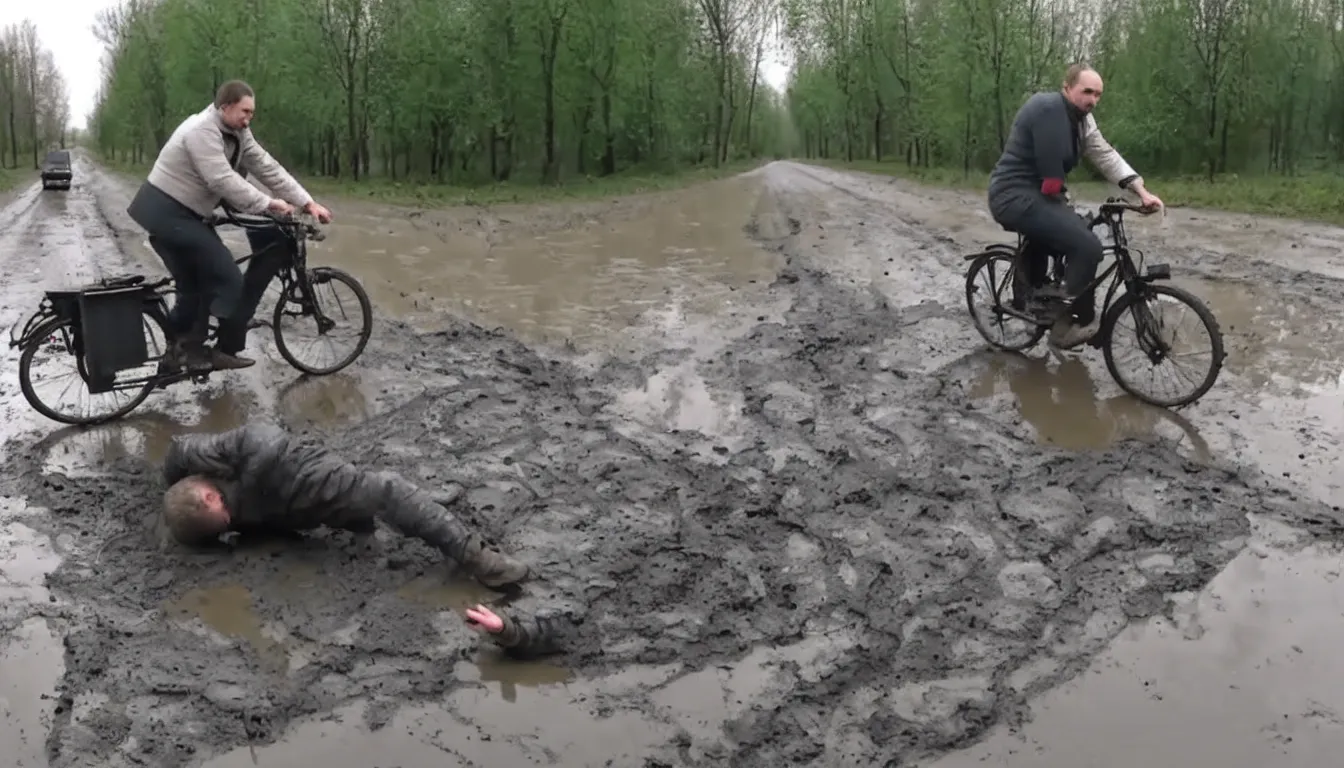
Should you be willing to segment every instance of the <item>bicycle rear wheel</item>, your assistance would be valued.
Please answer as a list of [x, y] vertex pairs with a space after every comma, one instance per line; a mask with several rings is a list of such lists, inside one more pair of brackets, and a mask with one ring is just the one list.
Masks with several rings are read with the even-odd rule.
[[[966, 296], [968, 311], [977, 330], [986, 341], [995, 347], [1008, 351], [1021, 351], [1032, 347], [1038, 343], [1047, 330], [1044, 326], [1013, 316], [1005, 311], [1005, 305], [1010, 305], [1024, 287], [1022, 277], [1016, 267], [1014, 254], [1008, 250], [991, 249], [974, 260], [968, 270], [966, 280]], [[987, 295], [988, 303], [977, 306], [976, 299]], [[1010, 328], [1015, 335], [1008, 336]]]
[[[75, 348], [75, 329], [73, 321], [67, 318], [53, 318], [35, 332], [33, 340], [23, 348], [19, 363], [19, 379], [22, 393], [31, 406], [45, 417], [61, 423], [75, 425], [92, 425], [121, 418], [139, 406], [154, 389], [157, 364], [168, 347], [167, 336], [163, 319], [147, 309], [142, 315], [145, 330], [149, 333], [150, 358], [140, 370], [118, 372], [115, 388], [110, 392], [93, 393], [88, 391], [87, 373], [81, 356]], [[68, 392], [72, 385], [80, 385], [87, 396], [106, 404], [77, 415], [65, 412], [50, 404], [38, 394], [33, 375], [36, 369], [44, 374], [60, 364], [36, 360], [40, 351], [54, 351], [56, 359], [65, 358], [71, 370], [64, 375], [70, 381], [61, 391]]]
[[[1122, 389], [1140, 400], [1159, 407], [1178, 408], [1198, 400], [1212, 388], [1220, 372], [1225, 356], [1222, 334], [1215, 317], [1202, 301], [1183, 289], [1169, 285], [1149, 283], [1140, 293], [1124, 293], [1107, 315], [1102, 346], [1108, 371]], [[1207, 353], [1210, 359], [1201, 375], [1186, 380], [1194, 385], [1188, 386], [1179, 395], [1164, 397], [1143, 390], [1132, 378], [1120, 372], [1120, 363], [1130, 357], [1116, 355], [1117, 330], [1124, 330], [1123, 338], [1133, 338], [1139, 350], [1139, 360], [1146, 359], [1152, 368], [1171, 361], [1189, 358], [1201, 353], [1184, 349], [1178, 330], [1152, 311], [1152, 305], [1164, 297], [1172, 304], [1192, 311], [1209, 338]], [[1128, 319], [1131, 324], [1121, 326]]]
[[[372, 329], [372, 309], [366, 291], [355, 277], [339, 269], [328, 267], [318, 267], [307, 270], [307, 281], [294, 281], [277, 302], [273, 316], [273, 332], [279, 354], [294, 368], [311, 375], [327, 375], [341, 370], [349, 365], [362, 354], [370, 338]], [[353, 335], [353, 348], [335, 358], [335, 362], [323, 365], [311, 361], [300, 353], [310, 352], [316, 347], [335, 347], [334, 340], [338, 337], [345, 338]], [[316, 331], [316, 340], [300, 342], [301, 334], [305, 331]], [[353, 293], [353, 299], [341, 299], [337, 287]], [[325, 293], [330, 293], [335, 299], [326, 299]], [[304, 290], [305, 282], [310, 290]]]

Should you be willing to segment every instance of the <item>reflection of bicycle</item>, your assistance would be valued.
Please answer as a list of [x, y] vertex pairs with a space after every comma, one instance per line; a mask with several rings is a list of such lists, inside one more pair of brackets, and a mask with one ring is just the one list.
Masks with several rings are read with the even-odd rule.
[[[1103, 250], [1114, 255], [1114, 261], [1087, 286], [1090, 293], [1114, 276], [1103, 303], [1100, 330], [1087, 344], [1102, 349], [1108, 371], [1122, 389], [1141, 400], [1161, 407], [1178, 407], [1191, 403], [1203, 396], [1215, 383], [1225, 357], [1221, 332], [1213, 315], [1198, 298], [1178, 287], [1156, 283], [1170, 278], [1170, 267], [1165, 264], [1152, 264], [1141, 274], [1142, 254], [1137, 266], [1131, 254], [1122, 220], [1124, 211], [1147, 212], [1143, 207], [1112, 197], [1093, 215], [1085, 217], [1091, 229], [1104, 223], [1110, 230], [1112, 243]], [[1053, 322], [1059, 307], [1037, 300], [1021, 265], [1025, 254], [1036, 251], [1021, 234], [1016, 247], [1001, 243], [989, 246], [986, 250], [964, 257], [970, 263], [966, 275], [966, 294], [968, 309], [979, 333], [994, 347], [1018, 352], [1036, 345]], [[1144, 392], [1118, 369], [1115, 348], [1117, 322], [1131, 316], [1135, 324], [1133, 334], [1142, 353], [1152, 367], [1184, 355], [1175, 351], [1175, 332], [1168, 333], [1164, 323], [1155, 318], [1148, 302], [1164, 297], [1194, 311], [1210, 338], [1211, 360], [1206, 372], [1193, 388], [1178, 397], [1164, 398]], [[987, 319], [1001, 327], [1014, 319], [1024, 325], [1022, 340], [1014, 342], [992, 337]], [[976, 310], [977, 280], [983, 272], [987, 275], [993, 302], [985, 319]], [[1051, 252], [1047, 285], [1062, 286], [1064, 277], [1063, 257]], [[1002, 281], [996, 282], [996, 269], [1004, 270]], [[1003, 293], [1011, 285], [1011, 297], [1005, 300]], [[1116, 293], [1122, 284], [1125, 290], [1117, 299]]]
[[[1125, 393], [1106, 398], [1098, 397], [1089, 368], [1080, 357], [1055, 353], [1046, 357], [1032, 357], [1016, 353], [1009, 355], [993, 355], [984, 360], [984, 374], [973, 390], [973, 397], [987, 397], [995, 392], [997, 382], [1004, 382], [1015, 397], [1023, 420], [1031, 424], [1040, 440], [1070, 450], [1103, 449], [1125, 439], [1151, 439], [1185, 446], [1191, 459], [1206, 465], [1212, 461], [1213, 452], [1196, 427], [1176, 411], [1153, 406]], [[1059, 362], [1052, 368], [1051, 357]]]
[[[38, 309], [17, 334], [11, 327], [10, 348], [22, 347], [18, 373], [24, 396], [35, 409], [47, 417], [66, 424], [92, 424], [121, 418], [139, 406], [156, 387], [165, 387], [189, 378], [202, 384], [212, 371], [172, 370], [159, 364], [175, 338], [167, 327], [167, 295], [175, 292], [171, 276], [150, 284], [142, 274], [107, 279], [72, 290], [48, 290]], [[287, 236], [289, 257], [277, 275], [281, 288], [271, 323], [276, 346], [281, 356], [296, 369], [314, 375], [325, 375], [344, 369], [362, 353], [371, 334], [372, 312], [367, 293], [355, 277], [334, 267], [307, 267], [307, 239], [321, 240], [324, 236], [314, 227], [297, 219], [227, 214], [213, 218], [214, 226], [229, 224], [247, 228], [277, 228]], [[36, 353], [49, 349], [62, 358], [74, 358], [77, 371], [76, 385], [82, 381], [91, 395], [131, 394], [130, 401], [83, 416], [61, 413], [38, 397], [31, 377]], [[321, 366], [299, 359], [291, 336], [297, 331], [298, 319], [311, 317], [319, 337], [327, 340], [345, 317], [347, 308], [338, 297], [334, 306], [319, 306], [317, 288], [343, 286], [353, 291], [359, 331], [353, 349], [333, 365]], [[153, 337], [158, 353], [151, 355], [144, 330], [152, 336], [156, 327], [163, 342]], [[122, 374], [147, 366], [149, 372], [122, 378]], [[212, 321], [207, 342], [217, 334], [217, 325]], [[240, 265], [257, 255], [249, 254], [235, 260]], [[295, 324], [287, 330], [284, 320], [295, 318]]]

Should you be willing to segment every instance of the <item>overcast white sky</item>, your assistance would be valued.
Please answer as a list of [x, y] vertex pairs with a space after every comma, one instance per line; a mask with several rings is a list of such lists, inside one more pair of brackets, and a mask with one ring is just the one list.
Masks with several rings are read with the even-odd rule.
[[[34, 22], [43, 45], [52, 51], [67, 84], [70, 98], [71, 127], [83, 128], [88, 114], [93, 108], [100, 79], [100, 60], [103, 48], [91, 31], [98, 11], [114, 4], [115, 0], [0, 0], [0, 27], [30, 19]], [[767, 54], [762, 70], [762, 77], [778, 89], [782, 89], [787, 73], [786, 65], [775, 55]]]
[[84, 128], [87, 113], [93, 109], [100, 78], [99, 63], [103, 48], [92, 33], [96, 12], [114, 4], [112, 0], [0, 0], [0, 27], [18, 23], [27, 18], [34, 22], [43, 45], [51, 51], [66, 81], [69, 93], [71, 122], [73, 127]]

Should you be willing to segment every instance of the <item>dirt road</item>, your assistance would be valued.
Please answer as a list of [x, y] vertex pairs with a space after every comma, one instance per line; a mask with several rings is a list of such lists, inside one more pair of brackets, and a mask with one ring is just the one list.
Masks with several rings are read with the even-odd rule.
[[[987, 354], [965, 315], [960, 257], [985, 239], [1003, 239], [973, 197], [781, 162], [743, 178], [609, 205], [431, 212], [338, 203], [341, 222], [312, 257], [359, 274], [383, 312], [367, 355], [343, 376], [302, 382], [254, 332], [262, 364], [228, 380], [158, 394], [125, 423], [74, 433], [31, 417], [17, 391], [13, 351], [0, 374], [10, 440], [3, 485], [0, 628], [13, 638], [0, 663], [1, 733], [27, 766], [469, 765], [876, 765], [1061, 764], [1088, 748], [1094, 765], [1191, 764], [1216, 755], [1227, 766], [1314, 765], [1341, 745], [1334, 637], [1344, 636], [1329, 553], [1344, 530], [1338, 512], [1337, 313], [1344, 233], [1200, 212], [1132, 226], [1132, 235], [1211, 303], [1229, 337], [1228, 368], [1214, 393], [1177, 417], [1123, 399], [1093, 355], [1062, 363]], [[585, 635], [571, 653], [544, 663], [506, 663], [463, 626], [459, 609], [483, 595], [453, 578], [428, 548], [384, 533], [367, 548], [339, 534], [248, 544], [226, 555], [159, 551], [142, 524], [159, 502], [152, 466], [174, 431], [223, 428], [257, 416], [324, 432], [333, 448], [370, 465], [396, 469], [428, 485], [459, 482], [469, 489], [460, 513], [542, 571], [529, 600], [557, 599], [585, 612]], [[80, 159], [71, 193], [24, 192], [2, 215], [0, 257], [9, 276], [1, 309], [12, 323], [50, 282], [108, 270], [156, 269], [123, 213], [129, 185]], [[1135, 745], [1134, 722], [1161, 723], [1171, 736]], [[1228, 734], [1209, 708], [1238, 722]], [[1304, 693], [1283, 680], [1315, 681]]]

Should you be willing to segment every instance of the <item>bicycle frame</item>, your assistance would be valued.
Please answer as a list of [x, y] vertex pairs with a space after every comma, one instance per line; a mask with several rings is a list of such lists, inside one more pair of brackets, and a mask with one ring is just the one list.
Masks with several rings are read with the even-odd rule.
[[[1168, 264], [1152, 264], [1141, 274], [1142, 252], [1137, 265], [1131, 255], [1123, 220], [1124, 211], [1143, 211], [1140, 207], [1111, 197], [1086, 221], [1089, 230], [1105, 224], [1111, 235], [1111, 245], [1103, 246], [1102, 255], [1112, 255], [1111, 263], [1089, 283], [1084, 292], [1093, 292], [1114, 275], [1102, 306], [1103, 318], [1109, 314], [1118, 288], [1123, 284], [1130, 291], [1141, 290], [1142, 286], [1154, 281], [1170, 279], [1170, 269]], [[1014, 263], [1005, 285], [1010, 285], [1029, 246], [1028, 239], [1019, 233], [1017, 247], [1013, 249]], [[1030, 313], [1017, 310], [999, 300], [999, 310], [1008, 315], [1031, 322], [1037, 322], [1038, 318]], [[1055, 279], [1063, 278], [1063, 256], [1053, 252], [1048, 255], [1051, 260], [1051, 276]], [[978, 254], [967, 258], [977, 258]]]

